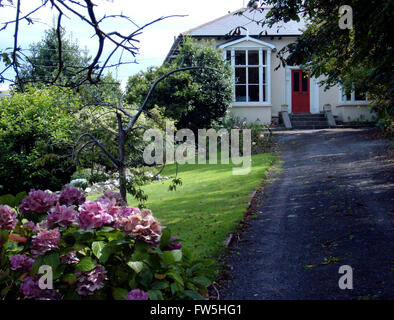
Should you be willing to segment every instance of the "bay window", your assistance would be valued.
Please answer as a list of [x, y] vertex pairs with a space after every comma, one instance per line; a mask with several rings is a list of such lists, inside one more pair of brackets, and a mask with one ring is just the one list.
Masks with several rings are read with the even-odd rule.
[[269, 56], [268, 51], [263, 48], [232, 48], [226, 50], [226, 60], [230, 62], [234, 73], [235, 95], [234, 99], [235, 103], [246, 104], [269, 103], [268, 85], [269, 77]]
[[363, 103], [368, 103], [368, 97], [366, 93], [360, 90], [355, 89], [351, 92], [345, 92], [342, 86], [340, 86], [340, 103], [356, 104]]

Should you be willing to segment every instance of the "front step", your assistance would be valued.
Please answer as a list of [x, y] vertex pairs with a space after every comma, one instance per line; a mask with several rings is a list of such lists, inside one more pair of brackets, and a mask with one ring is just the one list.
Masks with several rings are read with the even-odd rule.
[[326, 118], [324, 114], [291, 114], [289, 115], [292, 126], [295, 129], [323, 129], [328, 128], [330, 127]]

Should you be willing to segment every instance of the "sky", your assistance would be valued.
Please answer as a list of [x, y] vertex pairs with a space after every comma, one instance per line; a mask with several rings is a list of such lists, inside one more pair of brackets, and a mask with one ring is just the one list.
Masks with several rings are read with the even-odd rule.
[[[136, 58], [136, 63], [121, 66], [117, 69], [112, 70], [113, 75], [124, 84], [130, 76], [153, 65], [157, 66], [161, 65], [169, 50], [176, 36], [185, 31], [242, 8], [246, 0], [228, 0], [224, 1], [202, 0], [195, 1], [189, 0], [152, 0], [148, 1], [134, 0], [93, 0], [98, 6], [96, 11], [98, 16], [123, 13], [128, 16], [139, 26], [143, 25], [159, 17], [171, 15], [185, 15], [185, 17], [172, 17], [154, 24], [145, 29], [143, 33], [137, 37], [139, 41], [139, 54]], [[45, 30], [54, 25], [54, 11], [49, 7], [41, 9], [33, 17], [39, 20], [32, 25], [23, 22], [20, 27], [19, 44], [22, 49], [28, 49], [30, 44], [40, 41]], [[92, 29], [79, 20], [70, 16], [63, 19], [67, 34], [71, 35], [73, 41], [77, 40], [80, 47], [85, 48], [92, 54], [97, 46], [95, 40], [91, 38]], [[107, 31], [120, 31], [126, 34], [136, 29], [130, 22], [123, 21], [119, 19], [108, 20], [104, 28]], [[10, 25], [7, 29], [0, 32], [0, 49], [4, 49], [13, 45], [13, 37], [14, 25]], [[15, 8], [0, 8], [0, 29], [3, 22], [12, 20], [15, 15]], [[21, 7], [22, 14], [28, 12], [36, 5], [41, 3], [41, 0], [22, 0]], [[126, 54], [122, 57], [128, 61], [135, 61], [130, 54]], [[105, 52], [111, 50], [111, 45], [106, 45]], [[13, 77], [12, 70], [6, 76]], [[0, 84], [0, 89], [4, 90], [5, 86]]]

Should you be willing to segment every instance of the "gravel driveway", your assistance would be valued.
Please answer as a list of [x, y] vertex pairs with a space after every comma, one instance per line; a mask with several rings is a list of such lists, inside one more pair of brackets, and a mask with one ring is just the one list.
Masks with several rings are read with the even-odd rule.
[[[386, 140], [370, 140], [371, 129], [329, 129], [325, 130], [293, 131], [278, 133], [279, 140], [282, 144], [283, 171], [266, 191], [260, 212], [226, 260], [233, 267], [232, 278], [220, 290], [221, 300], [232, 299], [394, 299], [394, 291], [394, 162], [388, 158], [385, 151], [390, 143]], [[337, 283], [341, 276], [338, 272], [341, 265], [349, 265], [353, 270], [353, 289], [341, 290]]]

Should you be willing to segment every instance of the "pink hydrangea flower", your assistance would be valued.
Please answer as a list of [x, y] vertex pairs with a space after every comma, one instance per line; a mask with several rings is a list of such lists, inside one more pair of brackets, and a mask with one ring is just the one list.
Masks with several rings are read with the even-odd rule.
[[[98, 228], [104, 225], [112, 223], [115, 217], [108, 212], [109, 206], [109, 202], [103, 202], [99, 201], [95, 202], [89, 201], [82, 204], [79, 208], [78, 222], [81, 229], [86, 230], [93, 228]], [[111, 213], [114, 214], [111, 210], [115, 210], [110, 208]]]
[[115, 200], [116, 205], [121, 207], [122, 206], [124, 205], [124, 202], [120, 194], [121, 193], [118, 193], [110, 191], [106, 191], [103, 196], [101, 196], [96, 200], [102, 202], [107, 201], [111, 202], [111, 201]]
[[142, 290], [138, 289], [133, 289], [135, 290], [131, 290], [125, 298], [125, 300], [148, 300], [149, 298], [147, 293]]
[[106, 271], [104, 267], [99, 265], [92, 270], [88, 272], [82, 272], [78, 270], [76, 271], [77, 279], [77, 293], [84, 296], [88, 295], [92, 295], [98, 290], [104, 287], [104, 281], [108, 279], [106, 275]]
[[11, 269], [15, 271], [21, 269], [22, 272], [30, 272], [30, 270], [34, 262], [34, 259], [31, 258], [26, 255], [22, 254], [18, 254], [18, 255], [11, 256], [10, 259]]
[[75, 187], [68, 185], [63, 188], [59, 197], [59, 203], [63, 205], [69, 206], [74, 205], [79, 205], [83, 204], [86, 200], [86, 198], [83, 192], [79, 189]]
[[17, 213], [12, 208], [7, 205], [0, 205], [0, 229], [10, 230], [14, 229], [17, 223]]
[[60, 237], [60, 233], [58, 229], [58, 228], [50, 230], [44, 229], [40, 229], [38, 233], [32, 237], [32, 241], [31, 252], [34, 254], [39, 255], [43, 255], [47, 252], [55, 248], [58, 248], [58, 242]]
[[36, 190], [32, 189], [29, 193], [28, 197], [24, 198], [19, 208], [21, 214], [38, 213], [45, 213], [49, 211], [51, 207], [52, 207], [56, 204], [58, 200], [58, 196], [55, 194], [40, 190]]
[[114, 227], [117, 228], [121, 228], [122, 222], [122, 218], [127, 218], [132, 215], [140, 215], [141, 213], [141, 211], [137, 208], [127, 206], [120, 209], [122, 210], [119, 211], [114, 223]]
[[128, 234], [132, 234], [136, 239], [140, 239], [152, 246], [157, 245], [160, 241], [162, 228], [160, 223], [154, 218], [150, 210], [146, 209], [142, 209], [139, 213], [134, 213], [125, 218], [120, 218], [120, 227], [124, 233]]
[[62, 205], [56, 204], [56, 206], [51, 208], [46, 220], [49, 227], [57, 226], [64, 227], [68, 227], [75, 223], [76, 223], [78, 213], [75, 211], [73, 205], [72, 207], [68, 207], [64, 205]]

